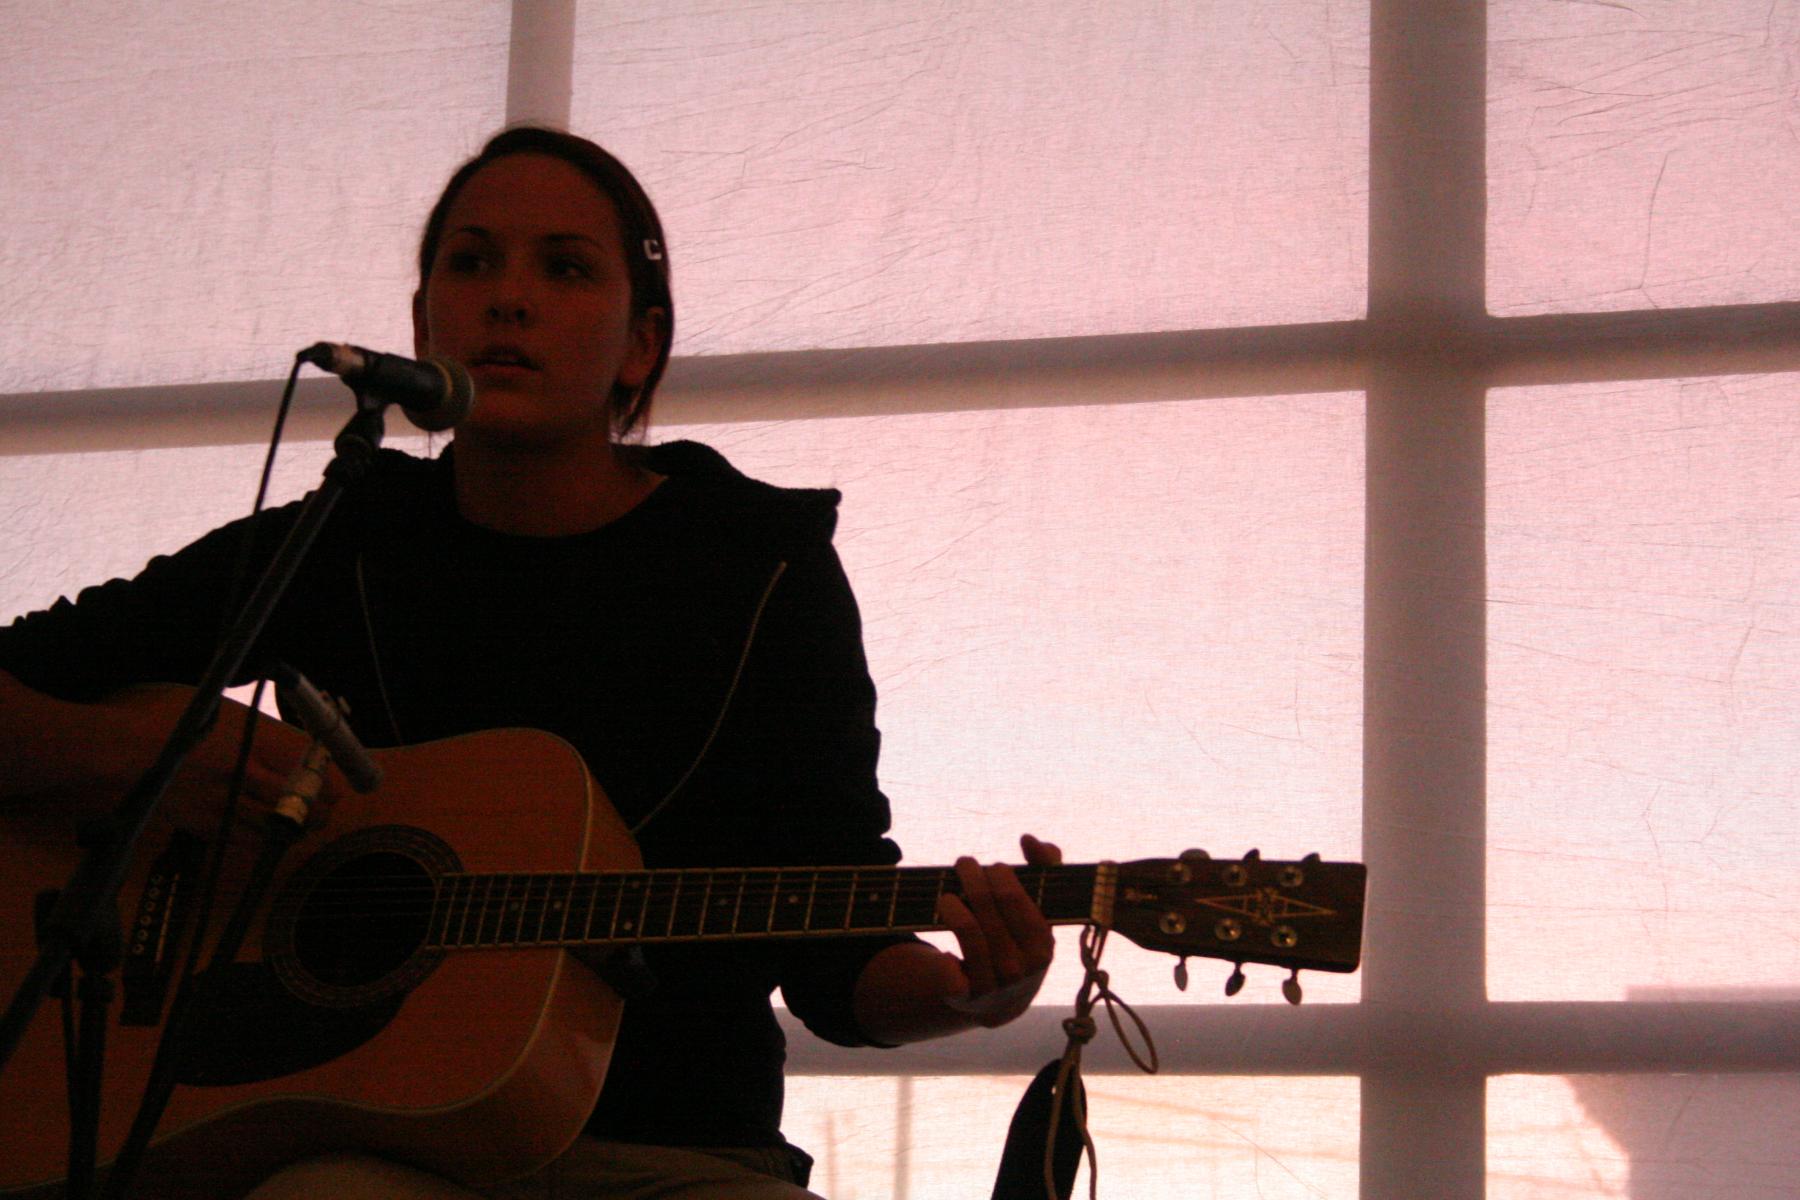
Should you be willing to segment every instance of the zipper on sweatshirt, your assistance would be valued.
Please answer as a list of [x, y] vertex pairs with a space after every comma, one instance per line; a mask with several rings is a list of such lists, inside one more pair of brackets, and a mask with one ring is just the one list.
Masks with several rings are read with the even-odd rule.
[[767, 606], [789, 563], [783, 559], [777, 563], [754, 609], [735, 668], [714, 720], [695, 756], [665, 795], [654, 804], [645, 815], [628, 828], [635, 837], [677, 797], [707, 755], [730, 710], [756, 639]]

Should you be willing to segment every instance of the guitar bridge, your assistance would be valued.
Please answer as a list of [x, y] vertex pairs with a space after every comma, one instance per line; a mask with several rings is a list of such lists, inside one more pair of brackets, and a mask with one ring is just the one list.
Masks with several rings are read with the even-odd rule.
[[127, 1026], [155, 1026], [159, 1023], [183, 936], [192, 917], [195, 890], [203, 864], [205, 841], [192, 834], [178, 830], [152, 865], [125, 935], [120, 1024]]

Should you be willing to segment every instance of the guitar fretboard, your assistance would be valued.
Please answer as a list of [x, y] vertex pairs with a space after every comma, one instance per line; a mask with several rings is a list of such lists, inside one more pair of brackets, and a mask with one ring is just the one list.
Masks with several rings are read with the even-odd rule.
[[[944, 928], [935, 915], [940, 896], [961, 893], [954, 869], [867, 867], [654, 870], [633, 872], [525, 874], [446, 874], [438, 878], [430, 926], [430, 944], [447, 948], [507, 947], [866, 934]], [[1091, 920], [1098, 867], [1091, 865], [1015, 868], [1022, 885], [1051, 923], [1079, 923]]]

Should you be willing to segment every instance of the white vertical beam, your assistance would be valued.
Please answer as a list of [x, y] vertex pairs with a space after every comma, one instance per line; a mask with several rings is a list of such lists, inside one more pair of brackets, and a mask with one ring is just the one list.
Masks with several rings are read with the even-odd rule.
[[566, 129], [570, 120], [576, 0], [513, 0], [505, 117], [507, 125], [536, 124]]
[[[1456, 1028], [1442, 1013], [1478, 1009], [1484, 998], [1485, 745], [1484, 394], [1475, 356], [1463, 353], [1485, 310], [1485, 0], [1371, 0], [1370, 329], [1365, 638], [1364, 852], [1370, 871], [1363, 996], [1385, 1018], [1417, 1016], [1419, 1028]], [[1481, 1200], [1484, 1194], [1485, 1075], [1451, 1039], [1420, 1038], [1367, 1071], [1362, 1086], [1361, 1196], [1386, 1200]]]

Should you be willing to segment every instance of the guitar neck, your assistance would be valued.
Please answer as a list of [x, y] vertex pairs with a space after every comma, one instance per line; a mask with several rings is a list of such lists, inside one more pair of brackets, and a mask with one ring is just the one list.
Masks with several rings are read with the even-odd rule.
[[[871, 867], [679, 869], [597, 873], [513, 874], [445, 874], [438, 879], [433, 901], [429, 940], [444, 948], [589, 945], [916, 932], [946, 928], [936, 915], [940, 896], [961, 894], [959, 881], [952, 867]], [[1024, 888], [1052, 924], [1076, 924], [1110, 918], [1111, 864], [1014, 868]]]

